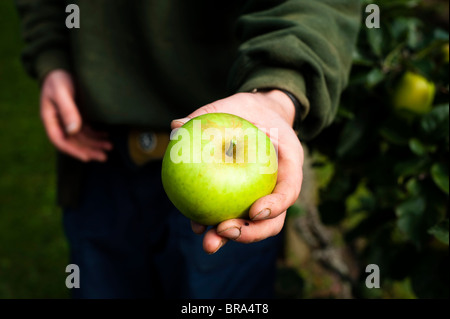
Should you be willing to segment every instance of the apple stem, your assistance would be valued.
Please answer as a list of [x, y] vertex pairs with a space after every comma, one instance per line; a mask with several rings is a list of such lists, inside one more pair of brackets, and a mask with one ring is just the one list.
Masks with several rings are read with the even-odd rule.
[[233, 140], [231, 140], [228, 148], [226, 152], [226, 155], [230, 157], [232, 157], [234, 152], [235, 146], [235, 144]]

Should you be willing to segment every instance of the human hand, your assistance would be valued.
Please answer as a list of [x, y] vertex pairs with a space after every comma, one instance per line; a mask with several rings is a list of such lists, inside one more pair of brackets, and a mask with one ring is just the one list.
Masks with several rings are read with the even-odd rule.
[[98, 132], [83, 123], [74, 99], [74, 93], [75, 93], [73, 81], [69, 73], [63, 70], [54, 70], [47, 75], [44, 80], [41, 91], [40, 104], [40, 115], [49, 139], [57, 149], [82, 161], [87, 162], [92, 160], [101, 162], [106, 161], [107, 157], [106, 152], [112, 149], [112, 145], [107, 139], [107, 134], [104, 132]]
[[[278, 175], [276, 185], [272, 193], [255, 201], [249, 211], [250, 220], [240, 219], [231, 219], [223, 222], [206, 232], [203, 241], [203, 249], [209, 253], [214, 253], [222, 247], [229, 239], [243, 243], [249, 243], [259, 241], [269, 237], [274, 236], [280, 232], [284, 224], [287, 209], [292, 205], [299, 196], [302, 180], [303, 150], [300, 142], [292, 127], [295, 114], [295, 109], [293, 104], [286, 94], [278, 90], [272, 90], [267, 92], [249, 93], [239, 93], [207, 105], [200, 108], [185, 118], [172, 121], [171, 125], [172, 129], [178, 128], [189, 120], [202, 114], [219, 112], [235, 114], [249, 121], [266, 132], [271, 128], [278, 128], [278, 140], [271, 140], [278, 149]], [[205, 232], [206, 226], [191, 221], [192, 230], [199, 235]]]

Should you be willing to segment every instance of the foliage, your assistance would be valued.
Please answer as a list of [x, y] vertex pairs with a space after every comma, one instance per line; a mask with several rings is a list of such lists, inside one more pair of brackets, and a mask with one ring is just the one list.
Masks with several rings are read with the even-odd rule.
[[[381, 289], [393, 282], [409, 282], [414, 295], [419, 298], [448, 298], [449, 266], [449, 221], [448, 216], [449, 182], [448, 165], [449, 161], [448, 46], [449, 36], [447, 31], [432, 18], [436, 13], [426, 6], [426, 1], [397, 0], [376, 2], [381, 10], [381, 27], [371, 29], [362, 27], [360, 34], [348, 89], [343, 95], [335, 122], [309, 145], [312, 152], [326, 159], [314, 162], [316, 170], [333, 165], [332, 177], [326, 185], [321, 188], [319, 210], [324, 224], [342, 227], [347, 245], [352, 248], [360, 263], [361, 277], [354, 294], [361, 297], [382, 297], [390, 294], [380, 289], [376, 292], [365, 287], [365, 265], [376, 264], [380, 267]], [[393, 109], [390, 100], [400, 76], [408, 71], [416, 72], [436, 84], [436, 93], [432, 110], [424, 115]]]

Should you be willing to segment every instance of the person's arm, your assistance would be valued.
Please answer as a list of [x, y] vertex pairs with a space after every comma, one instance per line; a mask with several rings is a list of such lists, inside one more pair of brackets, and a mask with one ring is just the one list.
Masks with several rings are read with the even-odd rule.
[[65, 2], [58, 0], [14, 0], [22, 23], [22, 36], [25, 42], [25, 47], [22, 53], [22, 62], [28, 74], [42, 83], [45, 76], [51, 71], [57, 69], [62, 69], [70, 72], [69, 37], [65, 22], [66, 15], [65, 10]]
[[66, 15], [64, 1], [56, 0], [15, 0], [16, 6], [22, 22], [22, 33], [25, 45], [22, 55], [23, 65], [30, 76], [38, 80], [41, 86], [40, 109], [41, 119], [50, 140], [58, 150], [82, 161], [105, 161], [107, 157], [106, 152], [112, 148], [112, 144], [106, 139], [105, 133], [95, 132], [83, 123], [75, 101], [75, 90], [73, 80], [71, 75], [69, 34], [65, 24]]
[[[249, 220], [235, 219], [224, 221], [206, 233], [203, 242], [204, 251], [214, 253], [224, 245], [229, 239], [244, 243], [259, 241], [279, 233], [283, 226], [287, 209], [295, 202], [300, 192], [302, 180], [303, 150], [299, 139], [293, 128], [294, 119], [300, 122], [299, 138], [311, 138], [316, 135], [327, 125], [331, 123], [337, 108], [340, 94], [346, 86], [351, 64], [351, 58], [359, 27], [360, 13], [359, 0], [313, 0], [264, 1], [248, 0], [245, 6], [245, 14], [240, 17], [237, 30], [241, 43], [236, 61], [230, 75], [230, 86], [232, 92], [253, 92], [256, 88], [258, 93], [237, 93], [202, 107], [185, 118], [172, 121], [172, 128], [177, 128], [190, 119], [202, 114], [212, 112], [225, 112], [238, 115], [265, 129], [278, 128], [278, 175], [276, 187], [272, 193], [256, 201], [250, 209]], [[300, 102], [300, 107], [296, 110], [291, 99], [282, 90], [289, 91]], [[193, 231], [200, 234], [206, 230], [205, 226], [192, 223]]]
[[347, 84], [352, 59], [352, 55], [359, 29], [361, 15], [360, 0], [311, 0], [266, 1], [248, 0], [245, 6], [245, 14], [240, 17], [237, 24], [237, 32], [241, 45], [229, 79], [231, 91], [248, 92], [254, 89], [275, 88], [283, 89], [293, 94], [303, 106], [297, 114], [301, 127], [299, 135], [301, 139], [310, 139], [317, 135], [322, 129], [331, 123], [336, 113], [341, 93]]

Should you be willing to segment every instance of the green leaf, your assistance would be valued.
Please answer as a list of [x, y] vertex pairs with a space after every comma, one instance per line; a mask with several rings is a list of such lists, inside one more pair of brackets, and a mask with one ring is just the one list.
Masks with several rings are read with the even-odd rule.
[[408, 139], [401, 133], [394, 129], [390, 127], [384, 126], [379, 129], [379, 132], [382, 137], [389, 142], [396, 145], [403, 145], [408, 144]]
[[404, 49], [404, 43], [399, 43], [396, 47], [392, 49], [392, 51], [387, 54], [383, 62], [383, 67], [381, 67], [385, 70], [389, 70], [396, 69], [400, 67], [400, 63], [402, 59], [402, 53]]
[[352, 64], [355, 65], [366, 66], [370, 67], [374, 65], [376, 63], [364, 55], [359, 49], [360, 48], [355, 48], [354, 52], [353, 50], [352, 60], [353, 60]]
[[422, 23], [419, 19], [413, 18], [398, 17], [392, 21], [390, 30], [394, 39], [398, 42], [403, 42], [407, 44], [411, 48], [417, 48], [422, 41], [421, 32], [419, 32]]
[[356, 148], [356, 147], [363, 137], [364, 133], [364, 125], [355, 119], [348, 122], [343, 129], [339, 140], [336, 152], [339, 157], [342, 157]]
[[422, 22], [418, 19], [409, 19], [408, 23], [407, 38], [407, 43], [409, 47], [414, 49], [418, 48], [422, 40], [422, 36], [423, 36], [419, 30], [421, 29]]
[[382, 137], [387, 141], [395, 145], [407, 146], [410, 138], [415, 133], [412, 129], [411, 125], [405, 121], [401, 118], [396, 116], [391, 116], [385, 121], [383, 123], [379, 128], [379, 132]]
[[413, 159], [402, 162], [397, 163], [394, 167], [394, 171], [397, 177], [404, 177], [412, 175], [416, 176], [420, 174], [428, 171], [429, 159], [425, 158], [417, 158]]
[[438, 240], [447, 245], [449, 245], [449, 219], [445, 219], [445, 220], [436, 225], [432, 227], [428, 230], [428, 233], [436, 237]]
[[412, 152], [419, 156], [423, 156], [427, 154], [427, 150], [425, 146], [417, 139], [415, 138], [411, 138], [409, 141], [409, 146]]
[[433, 61], [427, 57], [427, 58], [419, 60], [410, 61], [411, 68], [412, 68], [417, 72], [421, 74], [431, 74], [433, 70], [435, 67], [434, 61]]
[[449, 133], [449, 104], [444, 104], [442, 105], [436, 106], [427, 114], [422, 118], [420, 125], [423, 132], [437, 139], [444, 137], [448, 137]]
[[353, 112], [349, 110], [342, 106], [341, 105], [338, 109], [336, 117], [345, 118], [343, 119], [348, 119], [350, 120], [355, 118], [355, 116]]
[[430, 170], [432, 178], [435, 183], [441, 190], [447, 194], [449, 194], [449, 178], [448, 167], [445, 165], [441, 163], [435, 163], [437, 164], [433, 164]]
[[385, 74], [379, 68], [375, 68], [367, 74], [366, 80], [366, 84], [369, 88], [373, 88], [374, 87], [385, 79]]
[[[419, 5], [421, 2], [421, 0], [379, 0], [375, 2], [380, 6], [386, 9], [392, 9], [402, 7], [400, 8], [409, 9]], [[374, 3], [374, 1], [372, 0], [363, 0], [363, 2], [367, 4]]]
[[397, 227], [413, 242], [418, 246], [420, 246], [423, 236], [423, 224], [424, 214], [426, 206], [426, 200], [422, 197], [415, 197], [407, 200], [402, 203], [396, 207], [395, 212], [398, 218], [397, 221]]
[[368, 29], [366, 30], [367, 34], [367, 39], [372, 50], [372, 51], [376, 56], [381, 57], [383, 52], [384, 40], [384, 38], [382, 28], [374, 28], [372, 29]]
[[437, 147], [434, 145], [426, 145], [416, 138], [411, 138], [409, 141], [409, 146], [412, 152], [417, 155], [420, 156], [424, 156], [428, 154], [428, 153], [432, 153], [436, 151]]
[[443, 41], [444, 42], [448, 42], [449, 40], [449, 35], [448, 31], [441, 29], [438, 28], [433, 31], [433, 35], [434, 39]]
[[413, 196], [417, 196], [421, 193], [422, 189], [421, 185], [420, 184], [416, 178], [411, 178], [406, 184], [406, 188], [411, 195]]

